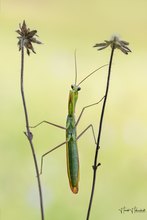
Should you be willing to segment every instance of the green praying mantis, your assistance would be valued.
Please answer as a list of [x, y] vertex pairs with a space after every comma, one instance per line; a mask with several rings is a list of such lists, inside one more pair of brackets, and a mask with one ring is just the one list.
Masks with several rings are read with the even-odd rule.
[[68, 113], [66, 121], [66, 127], [61, 126], [45, 120], [41, 122], [34, 126], [31, 126], [31, 128], [34, 128], [38, 126], [43, 123], [47, 123], [48, 124], [64, 130], [66, 131], [66, 140], [58, 145], [52, 149], [43, 154], [41, 158], [41, 165], [40, 174], [42, 174], [43, 163], [44, 157], [53, 151], [62, 146], [66, 144], [66, 150], [67, 170], [69, 182], [69, 183], [71, 190], [74, 194], [78, 194], [79, 182], [79, 158], [78, 154], [77, 141], [87, 130], [91, 128], [95, 144], [96, 144], [96, 139], [93, 126], [92, 124], [88, 125], [77, 137], [77, 127], [84, 111], [88, 108], [99, 104], [104, 98], [105, 97], [101, 98], [98, 102], [83, 107], [77, 120], [77, 122], [75, 118], [75, 113], [76, 105], [78, 98], [78, 94], [81, 89], [80, 86], [81, 84], [96, 72], [102, 68], [108, 65], [108, 64], [102, 66], [93, 71], [78, 83], [77, 82], [77, 70], [76, 55], [76, 51], [75, 54], [75, 83], [71, 86], [71, 90], [69, 91], [68, 108]]

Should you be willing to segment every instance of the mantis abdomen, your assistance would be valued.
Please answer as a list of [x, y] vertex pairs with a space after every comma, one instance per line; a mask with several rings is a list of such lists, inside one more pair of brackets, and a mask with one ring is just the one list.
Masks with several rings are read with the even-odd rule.
[[73, 116], [69, 116], [68, 114], [67, 118], [66, 129], [66, 150], [67, 166], [67, 170], [69, 181], [70, 187], [73, 193], [78, 193], [78, 189], [79, 175], [79, 161], [77, 145], [76, 134], [75, 118]]

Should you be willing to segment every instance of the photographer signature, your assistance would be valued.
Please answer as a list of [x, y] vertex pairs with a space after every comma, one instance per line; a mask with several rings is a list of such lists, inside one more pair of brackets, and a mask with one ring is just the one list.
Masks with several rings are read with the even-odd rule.
[[130, 213], [134, 214], [137, 213], [145, 213], [146, 211], [146, 209], [144, 208], [139, 208], [135, 206], [131, 208], [129, 208], [125, 206], [119, 209], [117, 210], [119, 210], [121, 214]]

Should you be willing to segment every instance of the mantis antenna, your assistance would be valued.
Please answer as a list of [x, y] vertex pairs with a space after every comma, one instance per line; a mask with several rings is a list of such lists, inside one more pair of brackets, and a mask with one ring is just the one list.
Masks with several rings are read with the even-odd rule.
[[77, 83], [77, 66], [76, 53], [76, 48], [74, 53], [75, 63], [75, 86]]
[[88, 78], [96, 72], [102, 68], [106, 66], [108, 66], [108, 64], [106, 64], [96, 69], [89, 74], [83, 79], [78, 83], [78, 86], [77, 83], [77, 75], [78, 75], [77, 71], [78, 73], [77, 69], [77, 65], [76, 52], [76, 48], [74, 52], [75, 67], [75, 87], [77, 85], [78, 88], [80, 84], [81, 84]]
[[108, 64], [106, 64], [96, 69], [89, 74], [83, 79], [79, 82], [77, 86], [78, 86], [83, 83], [83, 82], [97, 71], [106, 66], [108, 66]]

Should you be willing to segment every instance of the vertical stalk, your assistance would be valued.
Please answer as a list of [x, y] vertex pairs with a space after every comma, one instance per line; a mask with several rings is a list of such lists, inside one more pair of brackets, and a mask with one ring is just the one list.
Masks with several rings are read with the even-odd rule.
[[93, 178], [91, 192], [88, 208], [86, 219], [87, 220], [89, 220], [93, 199], [95, 189], [96, 177], [97, 172], [96, 172], [99, 165], [100, 167], [100, 163], [98, 163], [98, 155], [100, 147], [100, 143], [102, 128], [104, 115], [106, 104], [107, 99], [108, 95], [110, 79], [112, 63], [114, 52], [115, 47], [114, 43], [111, 50], [111, 54], [109, 63], [108, 74], [106, 87], [102, 109], [101, 113], [99, 126], [98, 133], [97, 143], [95, 153], [94, 163], [93, 168]]
[[20, 79], [21, 89], [21, 93], [23, 106], [25, 118], [26, 128], [25, 136], [26, 135], [30, 144], [31, 149], [34, 162], [36, 173], [38, 185], [39, 195], [40, 203], [41, 219], [42, 220], [44, 220], [44, 215], [43, 200], [41, 184], [39, 172], [37, 160], [35, 151], [32, 139], [33, 137], [31, 131], [30, 133], [29, 124], [28, 113], [26, 105], [25, 97], [24, 92], [24, 46], [22, 46], [21, 51], [21, 75]]

